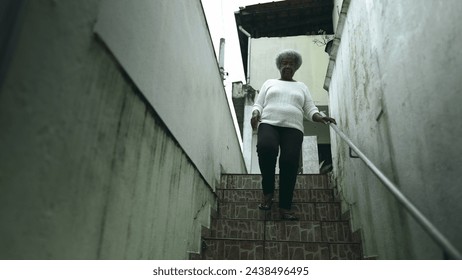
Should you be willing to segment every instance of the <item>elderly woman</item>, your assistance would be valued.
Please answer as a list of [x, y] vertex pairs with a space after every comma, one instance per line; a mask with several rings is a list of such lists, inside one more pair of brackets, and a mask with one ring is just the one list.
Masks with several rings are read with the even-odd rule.
[[304, 131], [303, 122], [304, 117], [312, 121], [326, 124], [331, 122], [336, 123], [334, 119], [329, 117], [323, 117], [319, 112], [313, 101], [308, 88], [305, 84], [294, 80], [293, 76], [302, 64], [301, 54], [293, 50], [286, 50], [276, 55], [276, 65], [280, 73], [280, 79], [268, 79], [262, 86], [253, 108], [251, 123], [253, 129], [258, 129], [257, 151], [262, 178], [263, 200], [259, 207], [263, 210], [271, 210], [275, 185], [275, 170], [277, 157], [280, 149], [279, 166], [280, 170], [279, 195], [279, 208], [282, 220], [294, 220], [298, 219], [291, 210], [292, 200], [299, 164], [299, 160]]

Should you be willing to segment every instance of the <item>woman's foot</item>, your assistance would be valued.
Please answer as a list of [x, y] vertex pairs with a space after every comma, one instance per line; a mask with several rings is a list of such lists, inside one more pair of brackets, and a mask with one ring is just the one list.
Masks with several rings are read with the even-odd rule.
[[273, 201], [273, 193], [269, 194], [264, 195], [262, 203], [261, 202], [258, 206], [260, 210], [271, 210], [272, 205]]
[[299, 218], [295, 216], [294, 212], [293, 212], [289, 210], [280, 208], [280, 211], [281, 219], [285, 220], [289, 220], [294, 221], [299, 220]]

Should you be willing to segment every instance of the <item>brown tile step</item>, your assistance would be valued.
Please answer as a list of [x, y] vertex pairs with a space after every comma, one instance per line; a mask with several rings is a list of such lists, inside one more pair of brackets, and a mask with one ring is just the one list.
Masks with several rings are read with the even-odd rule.
[[266, 212], [259, 209], [257, 202], [228, 202], [226, 203], [218, 202], [217, 213], [217, 219], [233, 219], [248, 220], [246, 219], [255, 220], [265, 220]]
[[361, 259], [361, 252], [360, 245], [355, 243], [344, 243], [340, 244], [332, 243], [302, 242], [286, 242], [274, 241], [248, 240], [216, 239], [210, 239], [208, 238], [203, 240], [204, 245], [203, 250], [201, 255], [202, 259], [213, 260], [260, 260], [265, 259], [272, 260], [320, 260], [339, 259], [344, 260], [353, 259], [351, 260]]
[[[263, 195], [261, 189], [217, 189], [216, 192], [219, 200], [225, 202], [261, 202]], [[336, 201], [332, 189], [295, 189], [294, 191], [294, 195], [293, 202], [332, 202]], [[276, 189], [274, 195], [274, 200], [277, 202], [279, 199], [279, 191], [280, 190]]]
[[361, 259], [361, 249], [359, 244], [353, 243], [344, 243], [340, 244], [326, 243], [286, 242], [274, 242], [270, 241], [264, 243], [265, 249], [265, 259], [272, 260], [329, 260], [333, 259], [340, 260], [357, 260]]
[[329, 222], [307, 221], [281, 221], [244, 220], [224, 219], [212, 220], [210, 233], [205, 237], [216, 238], [227, 238], [253, 240], [291, 241], [300, 242], [353, 242], [352, 236], [348, 222]]
[[[227, 174], [222, 176], [221, 182], [219, 188], [224, 189], [261, 189], [261, 175], [257, 174], [250, 175], [246, 174]], [[298, 189], [329, 189], [328, 180], [327, 175], [314, 174], [308, 175], [298, 175], [295, 188]], [[276, 186], [278, 186], [279, 178], [276, 174]]]
[[[272, 204], [274, 205], [270, 211], [263, 211], [258, 208], [258, 202], [219, 202], [218, 209], [217, 218], [230, 219], [243, 219], [266, 220], [280, 220], [279, 208], [277, 202]], [[324, 202], [318, 203], [294, 202], [292, 205], [292, 210], [300, 220], [317, 221], [340, 221], [345, 220], [346, 216], [342, 216], [340, 203], [336, 202]]]
[[206, 260], [262, 260], [264, 256], [264, 252], [263, 241], [251, 240], [240, 240], [218, 239], [204, 239], [203, 242], [202, 254], [202, 258]]
[[349, 222], [345, 221], [339, 222], [329, 222], [307, 221], [266, 221], [265, 226], [265, 240], [278, 241], [307, 242], [323, 242], [346, 243], [353, 243], [354, 241], [350, 228]]
[[252, 240], [263, 240], [265, 232], [265, 220], [250, 220], [228, 219], [212, 219], [210, 235], [206, 237], [217, 238], [232, 238]]
[[330, 255], [329, 244], [323, 243], [282, 242], [277, 242], [271, 241], [265, 243], [265, 259], [272, 260], [330, 260]]
[[335, 244], [331, 243], [330, 245], [329, 243], [330, 255], [330, 259], [335, 260], [358, 260], [362, 259], [363, 255], [362, 256], [361, 246], [359, 243], [341, 244]]

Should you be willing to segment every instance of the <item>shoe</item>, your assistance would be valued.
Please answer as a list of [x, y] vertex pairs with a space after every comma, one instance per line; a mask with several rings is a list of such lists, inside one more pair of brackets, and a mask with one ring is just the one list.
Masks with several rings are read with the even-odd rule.
[[266, 211], [271, 210], [272, 205], [273, 201], [273, 195], [272, 193], [270, 194], [264, 195], [263, 202], [258, 205], [259, 209], [262, 210]]
[[290, 210], [281, 209], [280, 211], [281, 219], [284, 220], [296, 221], [300, 219], [299, 218], [295, 216], [294, 212], [288, 211]]

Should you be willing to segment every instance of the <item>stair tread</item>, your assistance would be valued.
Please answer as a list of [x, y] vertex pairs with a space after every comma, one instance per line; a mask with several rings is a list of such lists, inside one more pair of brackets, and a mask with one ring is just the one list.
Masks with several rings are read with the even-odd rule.
[[[342, 213], [339, 199], [335, 194], [334, 189], [329, 187], [327, 175], [298, 175], [291, 209], [300, 220], [296, 221], [281, 220], [279, 212], [278, 203], [278, 188], [275, 189], [275, 199], [272, 209], [268, 211], [262, 211], [257, 207], [262, 198], [261, 181], [261, 174], [227, 174], [222, 176], [220, 186], [216, 188], [218, 203], [217, 212], [212, 216], [211, 228], [203, 230], [203, 250], [200, 255], [191, 255], [195, 259], [237, 260], [262, 259], [284, 259], [288, 260], [303, 259], [309, 260], [332, 259], [361, 259], [361, 242], [358, 234], [351, 232], [348, 214]], [[276, 187], [280, 176], [276, 175]]]
[[356, 243], [326, 243], [304, 242], [283, 242], [273, 241], [267, 242], [252, 240], [247, 241], [237, 240], [215, 239], [205, 239], [204, 259], [239, 260], [277, 259], [286, 260], [301, 260], [350, 259], [360, 259], [360, 245]]
[[293, 243], [300, 243], [319, 244], [359, 244], [359, 242], [357, 241], [350, 241], [346, 242], [336, 241], [303, 241], [283, 240], [273, 240], [253, 239], [240, 238], [224, 237], [203, 237], [203, 240], [226, 240], [242, 242], [249, 241], [254, 242], [252, 241], [257, 241], [267, 243], [279, 242], [284, 243], [282, 242]]
[[[279, 210], [276, 203], [273, 203], [273, 208], [269, 211], [263, 211], [258, 208], [258, 202], [223, 202], [218, 205], [218, 214], [217, 218], [251, 219], [260, 220], [280, 220]], [[341, 205], [337, 202], [294, 202], [292, 205], [292, 210], [300, 220], [308, 220], [333, 221], [337, 220], [341, 221], [346, 219], [341, 215]]]
[[[262, 199], [262, 189], [219, 189], [219, 187], [216, 191], [218, 198], [223, 202], [227, 202], [238, 201], [242, 202], [246, 201], [251, 202], [260, 202]], [[294, 192], [293, 202], [298, 202], [339, 202], [337, 198], [334, 195], [333, 190], [329, 189], [295, 189]], [[277, 201], [279, 200], [279, 191], [280, 190], [276, 189], [274, 195], [274, 200]]]
[[212, 221], [212, 228], [208, 237], [225, 238], [233, 238], [251, 240], [267, 240], [309, 242], [353, 242], [353, 238], [350, 233], [348, 221], [337, 221], [333, 222], [315, 221], [274, 221], [252, 220], [224, 220], [221, 219]]
[[[229, 189], [261, 189], [261, 175], [250, 174], [235, 174], [231, 175], [223, 175], [220, 188]], [[318, 188], [327, 189], [329, 188], [327, 176], [323, 175], [316, 175], [298, 175], [296, 182], [295, 189], [305, 189]], [[279, 177], [277, 174], [275, 178], [275, 184], [277, 188], [279, 181]]]

